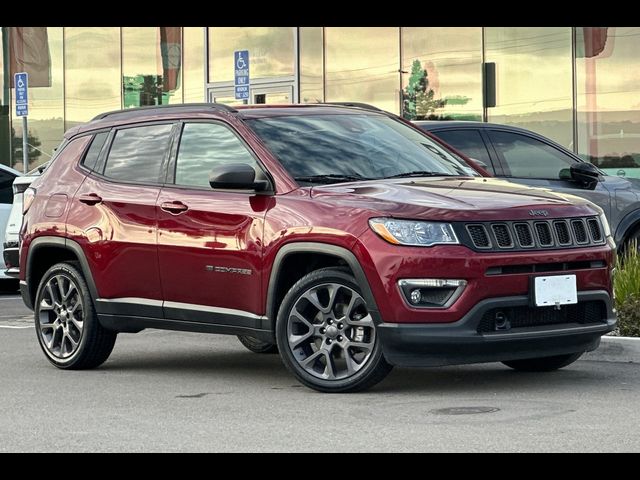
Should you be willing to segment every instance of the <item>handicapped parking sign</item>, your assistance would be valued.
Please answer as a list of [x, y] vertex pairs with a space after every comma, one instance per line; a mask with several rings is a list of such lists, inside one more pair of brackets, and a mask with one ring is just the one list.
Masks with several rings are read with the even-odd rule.
[[18, 116], [28, 116], [28, 75], [25, 71], [20, 73], [16, 73], [14, 77], [15, 96], [16, 114]]
[[235, 99], [242, 100], [249, 99], [249, 88], [250, 84], [249, 69], [249, 50], [234, 51], [234, 75]]

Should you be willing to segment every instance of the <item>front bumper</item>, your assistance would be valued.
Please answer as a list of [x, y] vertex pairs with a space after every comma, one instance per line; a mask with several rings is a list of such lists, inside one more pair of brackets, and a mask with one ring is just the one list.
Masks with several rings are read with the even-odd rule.
[[491, 309], [528, 306], [530, 301], [529, 296], [518, 296], [487, 299], [479, 303], [457, 322], [445, 324], [435, 324], [383, 323], [379, 324], [377, 330], [386, 360], [393, 365], [402, 366], [436, 366], [504, 361], [567, 354], [594, 350], [599, 346], [601, 336], [613, 330], [617, 324], [610, 296], [606, 291], [578, 292], [578, 302], [593, 301], [602, 301], [606, 306], [606, 318], [596, 323], [562, 323], [551, 325], [526, 327], [481, 333], [477, 330], [485, 313]]

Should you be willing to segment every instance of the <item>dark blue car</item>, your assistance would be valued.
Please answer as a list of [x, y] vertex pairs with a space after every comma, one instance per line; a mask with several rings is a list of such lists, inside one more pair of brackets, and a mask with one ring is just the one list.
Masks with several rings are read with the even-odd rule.
[[[631, 240], [640, 239], [640, 180], [609, 175], [593, 167], [575, 154], [550, 139], [525, 129], [512, 126], [488, 123], [457, 121], [415, 121], [416, 125], [436, 136], [475, 161], [492, 174], [509, 181], [561, 191], [589, 199], [603, 209], [609, 221], [616, 242], [622, 249]], [[586, 181], [582, 173], [595, 172], [595, 181]]]

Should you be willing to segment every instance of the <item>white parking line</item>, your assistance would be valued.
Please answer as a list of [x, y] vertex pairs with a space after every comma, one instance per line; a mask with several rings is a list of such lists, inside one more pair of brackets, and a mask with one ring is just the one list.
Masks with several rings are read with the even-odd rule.
[[19, 296], [2, 296], [1, 295], [0, 300], [13, 300], [20, 299], [23, 297]]
[[10, 326], [0, 325], [0, 328], [9, 329], [26, 329], [33, 328], [33, 325], [27, 326]]

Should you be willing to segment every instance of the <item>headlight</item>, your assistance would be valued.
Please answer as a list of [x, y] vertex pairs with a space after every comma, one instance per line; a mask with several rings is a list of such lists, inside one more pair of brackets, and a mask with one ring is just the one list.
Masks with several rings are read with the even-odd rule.
[[605, 237], [611, 237], [611, 232], [609, 223], [604, 213], [600, 213], [599, 217], [601, 224], [602, 225]]
[[403, 220], [388, 218], [375, 218], [369, 220], [369, 225], [377, 234], [390, 243], [402, 245], [423, 246], [430, 246], [438, 244], [460, 244], [451, 225], [447, 223], [422, 221]]

